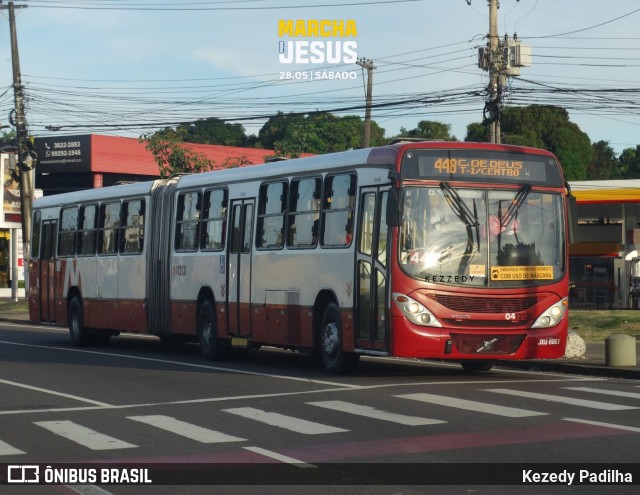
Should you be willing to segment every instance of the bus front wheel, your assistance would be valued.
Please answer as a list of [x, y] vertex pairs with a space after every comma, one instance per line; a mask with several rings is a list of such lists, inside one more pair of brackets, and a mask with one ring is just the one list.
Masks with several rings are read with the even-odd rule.
[[223, 351], [220, 340], [217, 336], [217, 330], [215, 312], [211, 301], [204, 301], [201, 306], [198, 315], [198, 336], [201, 352], [204, 358], [211, 361], [223, 358]]
[[338, 306], [334, 303], [329, 303], [325, 309], [322, 320], [320, 338], [320, 353], [324, 368], [329, 372], [335, 374], [345, 374], [353, 372], [359, 359], [359, 355], [354, 353], [345, 352], [343, 349], [343, 337]]
[[86, 328], [84, 327], [82, 303], [78, 297], [74, 297], [69, 304], [68, 315], [68, 323], [70, 335], [70, 338], [73, 344], [77, 346], [85, 346], [89, 344], [90, 340], [90, 336]]
[[460, 362], [461, 366], [463, 367], [464, 371], [469, 373], [484, 372], [491, 370], [495, 362], [492, 360], [465, 360]]

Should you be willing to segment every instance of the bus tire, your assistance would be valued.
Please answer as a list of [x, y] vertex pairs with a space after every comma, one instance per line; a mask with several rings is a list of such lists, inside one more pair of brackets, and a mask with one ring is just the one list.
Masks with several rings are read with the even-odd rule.
[[212, 302], [207, 300], [201, 304], [198, 314], [198, 338], [201, 351], [204, 358], [210, 361], [222, 359], [224, 354], [220, 340], [217, 336], [217, 328], [214, 308]]
[[95, 329], [90, 335], [90, 343], [97, 346], [107, 346], [113, 334], [110, 331], [102, 329]]
[[481, 372], [485, 372], [491, 370], [496, 361], [490, 360], [465, 360], [460, 362], [461, 365], [465, 372], [472, 373]]
[[343, 349], [343, 336], [338, 306], [334, 303], [329, 303], [323, 313], [322, 322], [320, 332], [320, 354], [324, 369], [333, 374], [348, 374], [353, 372], [359, 359], [359, 355], [354, 353], [345, 352]]
[[87, 346], [90, 342], [91, 335], [84, 326], [83, 315], [83, 309], [81, 301], [78, 297], [73, 297], [68, 308], [68, 324], [70, 335], [70, 339], [73, 344], [77, 346]]

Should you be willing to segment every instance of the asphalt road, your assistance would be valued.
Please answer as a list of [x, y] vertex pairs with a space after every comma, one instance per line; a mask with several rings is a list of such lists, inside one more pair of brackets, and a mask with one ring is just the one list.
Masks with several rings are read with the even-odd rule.
[[[8, 466], [29, 465], [60, 467], [58, 483], [42, 486], [0, 485], [0, 493], [115, 495], [135, 493], [179, 494], [204, 493], [473, 493], [510, 493], [515, 490], [500, 483], [517, 485], [517, 493], [541, 493], [543, 489], [573, 493], [636, 493], [640, 479], [640, 381], [501, 369], [474, 375], [465, 374], [458, 365], [411, 360], [363, 358], [354, 376], [327, 376], [305, 355], [271, 349], [252, 352], [245, 359], [210, 363], [202, 360], [195, 345], [168, 347], [149, 337], [118, 337], [107, 347], [73, 348], [64, 329], [0, 323], [0, 463], [6, 479]], [[88, 477], [81, 485], [65, 478], [71, 469], [94, 469], [99, 476], [104, 467], [119, 469], [144, 469], [154, 485], [103, 484]], [[537, 472], [575, 473], [575, 480], [550, 486], [540, 481], [528, 482]], [[605, 482], [576, 486], [580, 471], [604, 473]], [[608, 487], [615, 470], [632, 474], [633, 482]]]

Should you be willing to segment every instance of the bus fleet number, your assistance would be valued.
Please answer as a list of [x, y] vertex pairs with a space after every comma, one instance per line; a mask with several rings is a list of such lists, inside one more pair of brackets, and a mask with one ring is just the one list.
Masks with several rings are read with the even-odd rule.
[[186, 274], [187, 270], [186, 265], [173, 265], [172, 268], [172, 276], [186, 276]]

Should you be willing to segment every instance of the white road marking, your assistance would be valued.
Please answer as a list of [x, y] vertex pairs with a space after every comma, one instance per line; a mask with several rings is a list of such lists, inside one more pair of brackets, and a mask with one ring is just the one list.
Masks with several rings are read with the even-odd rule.
[[106, 450], [130, 448], [135, 448], [137, 446], [97, 432], [93, 430], [77, 424], [71, 421], [45, 421], [42, 422], [33, 423], [72, 441], [93, 450]]
[[347, 430], [301, 419], [277, 413], [273, 413], [249, 407], [226, 409], [222, 411], [270, 425], [299, 433], [311, 435], [335, 433], [347, 432]]
[[18, 455], [25, 454], [25, 452], [16, 448], [13, 447], [7, 443], [6, 443], [1, 440], [0, 441], [0, 456], [14, 455]]
[[307, 402], [307, 404], [332, 410], [370, 418], [411, 426], [431, 425], [445, 423], [446, 421], [439, 420], [415, 416], [412, 416], [384, 411], [368, 406], [351, 403], [343, 401], [334, 400], [330, 401]]
[[396, 395], [395, 397], [414, 400], [450, 407], [476, 412], [478, 412], [514, 418], [536, 416], [547, 415], [547, 413], [508, 407], [492, 404], [469, 400], [461, 399], [445, 396], [423, 393], [416, 393], [414, 394]]
[[81, 349], [64, 348], [12, 342], [4, 341], [0, 341], [1, 344], [20, 346], [67, 352], [72, 352], [110, 357], [165, 364], [215, 371], [226, 372], [232, 374], [240, 374], [308, 383], [336, 386], [336, 387], [357, 389], [362, 388], [358, 385], [354, 385], [346, 383], [340, 383], [321, 380], [317, 380], [287, 375], [281, 375], [241, 370], [224, 367], [218, 367], [205, 364], [200, 364], [153, 358], [106, 352], [92, 351]]
[[33, 386], [16, 382], [0, 379], [0, 383], [2, 383], [13, 386], [58, 396], [92, 404], [103, 407], [111, 407], [111, 405], [106, 403], [93, 400], [73, 395]]
[[507, 389], [488, 389], [485, 391], [507, 395], [541, 400], [551, 402], [561, 403], [595, 409], [612, 411], [619, 410], [624, 410], [637, 409], [637, 407], [614, 404], [602, 402], [553, 395], [530, 392]]
[[245, 449], [264, 456], [289, 464], [302, 468], [315, 468], [316, 466], [281, 454], [258, 447], [252, 446], [248, 447], [242, 447]]
[[156, 427], [163, 430], [203, 443], [217, 443], [245, 441], [246, 439], [233, 436], [178, 420], [172, 417], [161, 415], [148, 415], [144, 416], [130, 416], [126, 418]]
[[640, 428], [636, 427], [632, 427], [628, 426], [602, 422], [586, 420], [574, 418], [563, 418], [564, 421], [574, 422], [604, 427], [640, 433]]
[[565, 389], [578, 391], [589, 392], [606, 395], [638, 399], [640, 399], [640, 393], [621, 391], [602, 389], [590, 387], [562, 387]]
[[66, 488], [81, 495], [113, 495], [112, 492], [109, 492], [95, 485], [66, 485]]

